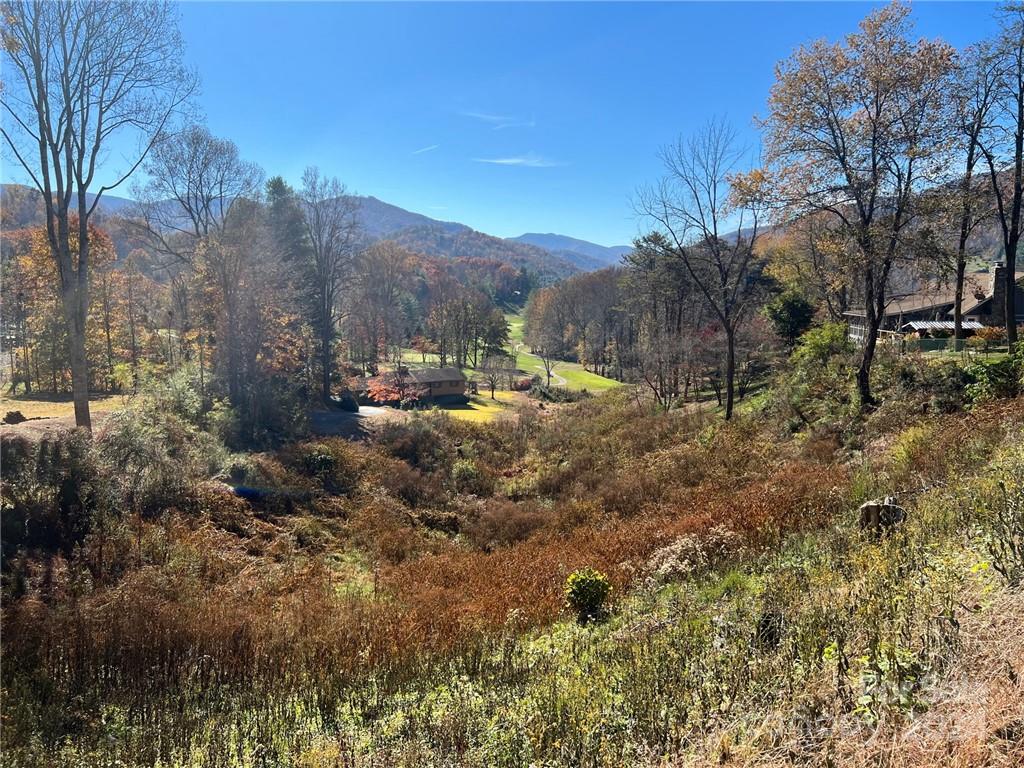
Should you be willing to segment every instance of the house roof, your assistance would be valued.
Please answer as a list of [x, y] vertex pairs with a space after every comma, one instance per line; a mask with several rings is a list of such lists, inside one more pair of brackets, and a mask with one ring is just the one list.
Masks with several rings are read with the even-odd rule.
[[466, 377], [462, 373], [460, 369], [455, 367], [446, 367], [444, 368], [433, 368], [411, 369], [408, 372], [411, 379], [419, 384], [429, 384], [453, 381], [465, 381]]
[[[913, 321], [907, 323], [902, 326], [901, 330], [905, 331], [938, 330], [942, 330], [955, 331], [955, 321]], [[965, 319], [961, 322], [964, 330], [978, 330], [984, 327], [981, 323], [976, 320]]]
[[[978, 311], [984, 305], [991, 300], [992, 296], [986, 292], [986, 294], [981, 296], [975, 295], [968, 301], [965, 294], [965, 300], [962, 307], [962, 313], [965, 314]], [[1024, 279], [1024, 272], [1015, 272], [1015, 283], [1021, 283]]]
[[[438, 384], [444, 382], [467, 381], [460, 369], [453, 367], [431, 368], [406, 369], [405, 373], [409, 381], [422, 385]], [[361, 377], [350, 379], [349, 384], [352, 389], [358, 392], [365, 392], [373, 380], [386, 376], [395, 376], [395, 371], [387, 371], [376, 376], [366, 377]]]
[[[955, 299], [955, 287], [951, 285], [945, 286], [932, 285], [918, 291], [901, 294], [893, 294], [886, 306], [884, 317], [896, 317], [931, 310], [941, 310], [948, 306], [951, 313]], [[974, 311], [991, 297], [990, 288], [991, 272], [985, 271], [965, 274], [962, 310], [964, 314]], [[865, 313], [862, 309], [851, 309], [844, 314], [854, 317], [863, 317]], [[1018, 283], [1024, 278], [1024, 272], [1019, 272], [1015, 275]]]

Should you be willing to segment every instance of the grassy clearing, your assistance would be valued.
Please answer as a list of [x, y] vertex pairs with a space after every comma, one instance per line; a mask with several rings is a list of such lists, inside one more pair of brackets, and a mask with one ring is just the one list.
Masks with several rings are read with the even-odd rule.
[[[597, 393], [621, 387], [623, 383], [591, 373], [578, 363], [558, 361], [552, 370], [552, 385], [564, 386], [570, 389]], [[523, 339], [524, 329], [524, 318], [518, 313], [505, 315], [510, 329], [510, 344], [509, 353], [514, 354], [519, 368], [530, 374], [545, 376], [543, 361], [538, 356], [531, 354]]]
[[500, 415], [509, 412], [512, 404], [522, 399], [517, 393], [497, 391], [493, 401], [488, 394], [471, 396], [468, 403], [462, 404], [438, 404], [436, 408], [455, 418], [465, 421], [479, 423], [490, 422]]
[[[552, 371], [552, 384], [578, 391], [598, 393], [621, 387], [622, 383], [596, 374], [586, 370], [581, 364], [558, 360]], [[505, 315], [510, 328], [508, 353], [516, 359], [518, 367], [528, 375], [539, 375], [545, 377], [543, 362], [540, 357], [531, 354], [523, 339], [524, 319], [520, 313], [509, 313]], [[440, 364], [438, 355], [429, 353], [425, 355], [411, 348], [404, 348], [402, 352], [402, 361], [411, 368], [435, 367]], [[477, 373], [472, 367], [462, 368], [462, 373], [470, 380]]]
[[[55, 396], [33, 395], [0, 396], [0, 416], [10, 411], [19, 411], [27, 418], [57, 418], [74, 416], [74, 405], [70, 395]], [[93, 413], [108, 412], [126, 407], [130, 400], [130, 396], [93, 394], [90, 398], [90, 408]]]

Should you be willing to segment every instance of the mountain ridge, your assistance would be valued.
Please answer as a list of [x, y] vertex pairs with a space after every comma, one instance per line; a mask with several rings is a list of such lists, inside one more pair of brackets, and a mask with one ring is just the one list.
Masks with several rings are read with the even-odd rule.
[[[559, 234], [535, 235], [527, 233], [517, 238], [502, 238], [479, 231], [459, 222], [439, 220], [401, 207], [372, 196], [351, 195], [358, 204], [358, 217], [361, 229], [368, 241], [391, 239], [411, 250], [432, 256], [452, 258], [485, 258], [494, 259], [534, 272], [545, 281], [557, 280], [579, 271], [592, 271], [618, 262], [622, 252], [631, 250], [623, 246], [610, 248]], [[5, 224], [13, 227], [41, 223], [43, 214], [34, 189], [21, 185], [4, 183], [2, 187], [2, 202], [6, 211]], [[129, 214], [134, 200], [109, 194], [102, 197], [98, 210], [103, 216], [123, 216]], [[547, 245], [529, 240], [541, 237]], [[94, 198], [91, 194], [88, 199], [90, 204]]]
[[540, 247], [555, 253], [574, 253], [589, 258], [603, 267], [618, 264], [624, 255], [633, 251], [632, 246], [604, 246], [585, 240], [555, 233], [542, 233], [528, 232], [513, 238], [505, 238], [509, 240], [524, 243]]

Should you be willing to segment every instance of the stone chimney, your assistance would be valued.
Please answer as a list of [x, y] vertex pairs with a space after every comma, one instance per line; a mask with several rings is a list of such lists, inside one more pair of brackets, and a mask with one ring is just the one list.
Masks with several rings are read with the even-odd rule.
[[990, 310], [990, 322], [995, 325], [1002, 325], [1005, 321], [1006, 267], [1002, 261], [995, 261], [991, 266], [990, 270], [992, 278], [990, 288], [991, 303]]

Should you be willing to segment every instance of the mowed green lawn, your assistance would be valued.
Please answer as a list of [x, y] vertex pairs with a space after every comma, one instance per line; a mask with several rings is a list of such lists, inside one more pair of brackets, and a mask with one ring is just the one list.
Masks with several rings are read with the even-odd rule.
[[[580, 363], [557, 361], [552, 370], [552, 384], [575, 390], [586, 390], [590, 392], [600, 392], [622, 386], [621, 382], [606, 378], [585, 370]], [[536, 373], [545, 377], [543, 361], [538, 356], [531, 354], [523, 338], [524, 317], [518, 313], [507, 313], [506, 317], [510, 330], [510, 353], [515, 352], [518, 367], [531, 374]]]
[[[34, 394], [30, 395], [20, 394], [14, 396], [7, 394], [0, 396], [0, 419], [9, 411], [18, 411], [28, 419], [74, 417], [74, 405], [71, 395], [58, 395]], [[98, 394], [94, 393], [90, 395], [90, 410], [93, 414], [126, 408], [129, 398], [127, 396]]]
[[[621, 383], [598, 375], [588, 371], [578, 363], [557, 361], [552, 370], [552, 385], [563, 386], [573, 390], [586, 390], [590, 392], [602, 392], [622, 385]], [[510, 344], [507, 351], [512, 354], [519, 348], [515, 355], [518, 367], [529, 375], [536, 374], [545, 377], [544, 367], [541, 358], [530, 353], [523, 339], [524, 318], [518, 313], [507, 313], [505, 317], [510, 327]], [[439, 357], [435, 354], [424, 355], [413, 349], [407, 348], [402, 350], [402, 362], [413, 368], [424, 367], [436, 367], [439, 363]], [[468, 380], [474, 378], [475, 372], [473, 368], [465, 368], [461, 370]]]
[[486, 392], [470, 397], [468, 402], [464, 404], [440, 404], [435, 406], [438, 410], [442, 410], [452, 417], [463, 420], [480, 423], [487, 423], [503, 413], [509, 413], [511, 408], [515, 403], [525, 400], [525, 395], [504, 391], [496, 391], [493, 401]]

